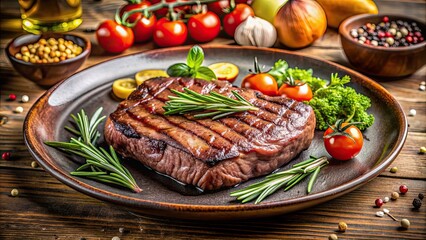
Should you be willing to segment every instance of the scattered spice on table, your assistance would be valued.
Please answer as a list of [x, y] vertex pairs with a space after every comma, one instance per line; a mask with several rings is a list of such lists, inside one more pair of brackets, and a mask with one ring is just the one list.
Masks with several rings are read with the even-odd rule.
[[339, 222], [338, 227], [339, 231], [341, 232], [345, 232], [346, 231], [348, 227], [346, 223], [344, 222]]
[[383, 202], [386, 203], [390, 201], [390, 198], [388, 197], [384, 197]]
[[404, 229], [408, 229], [410, 227], [410, 223], [408, 219], [402, 219], [400, 223], [401, 223], [401, 227], [406, 228]]
[[27, 95], [23, 95], [21, 98], [21, 102], [25, 103], [29, 102], [29, 96]]
[[338, 240], [338, 236], [335, 234], [330, 234], [328, 239], [331, 240]]
[[399, 197], [399, 193], [397, 192], [393, 192], [391, 195], [391, 199], [393, 200], [397, 200]]
[[421, 146], [418, 153], [421, 154], [425, 154], [426, 152], [426, 147], [422, 146], [422, 148]]
[[17, 109], [14, 110], [15, 113], [22, 113], [24, 111], [23, 107], [19, 106], [15, 108]]
[[11, 192], [11, 196], [15, 197], [19, 195], [19, 193], [18, 189], [12, 189]]
[[377, 211], [376, 214], [377, 217], [383, 217], [384, 216], [384, 212], [382, 211]]
[[390, 217], [395, 221], [398, 221], [398, 219], [397, 219], [392, 215], [391, 215], [389, 210], [385, 208], [383, 210], [384, 214], [388, 215]]
[[399, 188], [400, 193], [405, 194], [408, 192], [408, 187], [405, 185], [401, 185]]
[[396, 167], [392, 167], [390, 170], [391, 173], [396, 173], [398, 170], [398, 168]]
[[36, 161], [32, 161], [31, 164], [32, 169], [33, 168], [37, 168], [38, 167], [38, 163]]
[[381, 199], [379, 198], [375, 200], [375, 203], [376, 207], [380, 208], [383, 204], [385, 202]]
[[423, 193], [419, 193], [418, 196], [419, 199], [422, 200], [424, 199], [424, 194]]
[[120, 240], [120, 237], [116, 236], [115, 236], [111, 239], [114, 240]]
[[12, 101], [16, 100], [16, 95], [12, 93], [10, 95], [9, 93], [8, 100]]
[[422, 204], [422, 200], [418, 198], [417, 198], [413, 199], [413, 200], [412, 204], [415, 209], [419, 209], [420, 208]]
[[411, 116], [415, 116], [416, 114], [416, 110], [414, 109], [410, 109], [409, 112], [409, 114], [407, 115]]
[[9, 152], [3, 152], [2, 155], [2, 159], [5, 160], [9, 160], [11, 156], [11, 153]]

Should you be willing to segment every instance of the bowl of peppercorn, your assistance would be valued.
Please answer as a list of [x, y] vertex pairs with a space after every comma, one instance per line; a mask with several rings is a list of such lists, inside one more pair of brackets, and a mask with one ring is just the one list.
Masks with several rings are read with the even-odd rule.
[[425, 40], [426, 28], [425, 24], [419, 21], [405, 16], [378, 14], [362, 14], [348, 18], [340, 25], [339, 30], [340, 37], [343, 49], [350, 63], [358, 70], [366, 74], [381, 77], [391, 77], [395, 78], [409, 75], [415, 72], [426, 64], [426, 42]]
[[68, 77], [77, 71], [80, 66], [85, 62], [90, 53], [91, 47], [91, 43], [86, 38], [70, 33], [46, 33], [41, 35], [27, 34], [16, 37], [8, 44], [5, 52], [9, 60], [17, 72], [28, 79], [42, 86], [51, 86]]

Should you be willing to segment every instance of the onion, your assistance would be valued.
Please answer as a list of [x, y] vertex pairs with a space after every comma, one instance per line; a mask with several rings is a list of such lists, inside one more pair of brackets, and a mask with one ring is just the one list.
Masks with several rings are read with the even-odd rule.
[[325, 33], [327, 25], [327, 22], [325, 13], [321, 6], [315, 0], [290, 0], [279, 9], [274, 19], [274, 26], [276, 27], [279, 41], [286, 46], [293, 48], [301, 48], [311, 44]]

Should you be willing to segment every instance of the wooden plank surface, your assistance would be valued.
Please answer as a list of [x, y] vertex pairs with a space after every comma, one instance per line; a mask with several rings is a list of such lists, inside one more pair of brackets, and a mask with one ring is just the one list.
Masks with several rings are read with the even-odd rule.
[[[126, 210], [102, 202], [77, 192], [58, 181], [40, 168], [33, 169], [30, 165], [33, 160], [24, 144], [22, 133], [22, 123], [29, 108], [40, 95], [46, 90], [25, 79], [15, 72], [4, 56], [4, 47], [10, 39], [22, 33], [19, 23], [19, 12], [17, 1], [0, 1], [1, 8], [0, 67], [0, 114], [8, 116], [10, 122], [0, 127], [0, 153], [11, 150], [13, 157], [10, 161], [0, 160], [0, 239], [110, 239], [115, 236], [125, 239], [302, 239], [326, 239], [330, 233], [335, 233], [338, 221], [344, 221], [350, 226], [346, 233], [337, 233], [340, 239], [426, 239], [426, 205], [418, 211], [412, 210], [411, 203], [414, 197], [420, 192], [426, 193], [426, 155], [417, 154], [420, 146], [426, 146], [426, 93], [418, 90], [419, 82], [426, 80], [426, 66], [408, 78], [392, 81], [379, 82], [398, 100], [405, 112], [412, 108], [417, 110], [417, 116], [407, 118], [410, 125], [407, 140], [400, 154], [392, 165], [399, 168], [398, 173], [391, 173], [387, 170], [374, 180], [354, 192], [326, 203], [301, 211], [272, 218], [246, 221], [222, 222], [203, 222], [171, 220], [137, 215]], [[88, 0], [84, 2], [84, 23], [76, 31], [92, 40], [93, 46], [91, 56], [81, 69], [115, 56], [104, 52], [97, 44], [93, 33], [84, 33], [83, 29], [95, 29], [99, 22], [107, 18], [111, 18], [121, 1], [106, 0], [99, 2]], [[350, 67], [341, 47], [336, 30], [328, 29], [326, 35], [309, 47], [297, 51], [323, 58]], [[408, 14], [419, 19], [426, 19], [426, 4], [424, 0], [382, 0], [377, 2], [381, 13], [391, 13]], [[378, 209], [373, 207], [375, 198], [388, 196], [402, 184], [409, 185], [409, 192], [396, 201], [392, 201], [384, 205], [398, 218], [408, 218], [412, 222], [409, 230], [400, 229], [399, 224], [388, 217], [380, 218], [373, 216]], [[30, 95], [30, 103], [11, 102], [6, 101], [9, 93]], [[152, 43], [134, 45], [121, 55], [125, 55], [154, 48]], [[210, 44], [234, 44], [233, 40], [228, 38], [218, 38]], [[18, 188], [21, 194], [17, 197], [10, 197], [11, 188]], [[21, 114], [11, 113], [18, 106], [23, 106], [26, 111]], [[124, 232], [120, 233], [118, 228], [124, 228]]]

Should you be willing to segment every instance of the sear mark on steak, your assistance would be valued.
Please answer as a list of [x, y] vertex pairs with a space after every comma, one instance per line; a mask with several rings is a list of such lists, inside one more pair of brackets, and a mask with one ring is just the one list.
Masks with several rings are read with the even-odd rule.
[[[298, 154], [309, 146], [314, 136], [315, 118], [313, 111], [310, 106], [284, 97], [272, 97], [253, 90], [234, 87], [226, 81], [207, 81], [199, 79], [172, 77], [168, 78], [154, 78], [146, 81], [124, 101], [120, 103], [116, 111], [111, 114], [107, 120], [105, 128], [105, 139], [111, 145], [124, 157], [135, 159], [158, 172], [174, 178], [184, 183], [198, 187], [204, 190], [213, 190], [236, 185], [251, 178], [267, 174], [287, 163]], [[181, 91], [186, 87], [202, 94], [207, 94], [212, 91], [231, 97], [231, 90], [236, 91], [260, 110], [256, 111], [241, 112], [217, 120], [205, 119], [196, 119], [190, 114], [165, 116], [163, 107], [169, 96], [173, 94], [170, 89]]]

